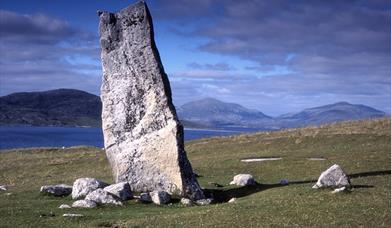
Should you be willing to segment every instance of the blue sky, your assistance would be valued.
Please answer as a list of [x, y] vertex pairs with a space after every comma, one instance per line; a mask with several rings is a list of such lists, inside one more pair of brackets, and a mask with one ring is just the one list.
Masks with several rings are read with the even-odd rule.
[[[285, 113], [299, 111], [305, 108], [343, 101], [358, 104], [364, 104], [391, 113], [391, 1], [336, 1], [315, 1], [205, 0], [153, 0], [147, 1], [154, 20], [156, 42], [173, 90], [173, 100], [176, 105], [206, 97], [212, 97], [228, 102], [238, 103], [274, 116]], [[101, 73], [97, 10], [117, 11], [136, 1], [114, 0], [109, 1], [39, 0], [29, 1], [1, 0], [0, 5], [0, 95], [24, 91], [39, 91], [60, 88], [70, 88], [81, 89], [99, 95]]]

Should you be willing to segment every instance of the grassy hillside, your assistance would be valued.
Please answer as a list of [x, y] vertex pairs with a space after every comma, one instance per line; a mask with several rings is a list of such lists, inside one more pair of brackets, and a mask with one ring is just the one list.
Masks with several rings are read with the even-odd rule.
[[[213, 192], [220, 203], [207, 206], [184, 207], [177, 203], [165, 206], [143, 205], [130, 201], [121, 207], [106, 206], [95, 209], [58, 209], [59, 204], [72, 202], [71, 197], [59, 198], [40, 195], [39, 190], [40, 185], [62, 183], [72, 184], [75, 179], [81, 177], [96, 177], [108, 182], [112, 182], [109, 168], [103, 151], [95, 148], [42, 149], [14, 150], [0, 153], [0, 184], [10, 185], [9, 191], [10, 195], [0, 192], [0, 227], [165, 227], [169, 226], [182, 227], [198, 227], [202, 226], [225, 227], [296, 226], [340, 226], [391, 227], [391, 118], [378, 120], [351, 122], [324, 126], [317, 128], [305, 128], [276, 132], [215, 138], [193, 141], [186, 144], [186, 150], [196, 172], [202, 176], [198, 179], [202, 186]], [[341, 165], [350, 176], [353, 188], [351, 193], [331, 194], [329, 190], [315, 190], [311, 188], [321, 172], [335, 163]], [[250, 173], [262, 184], [254, 187], [232, 187], [227, 185], [234, 175], [240, 173]], [[243, 163], [239, 159], [251, 157], [269, 157], [282, 156], [283, 160], [249, 163]], [[62, 213], [82, 213], [86, 217], [75, 219], [63, 218]], [[288, 179], [292, 183], [286, 187], [278, 184], [281, 179]], [[308, 157], [325, 157], [325, 161], [308, 161]], [[224, 203], [231, 197], [239, 198], [235, 203]], [[222, 188], [215, 187], [212, 181], [226, 186]], [[55, 216], [40, 216], [52, 212]]]

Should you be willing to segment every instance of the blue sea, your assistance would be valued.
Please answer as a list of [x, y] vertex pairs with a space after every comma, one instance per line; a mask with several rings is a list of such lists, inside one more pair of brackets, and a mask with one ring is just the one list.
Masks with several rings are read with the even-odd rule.
[[[104, 147], [103, 140], [102, 130], [99, 128], [66, 127], [10, 127], [0, 126], [0, 150], [18, 148], [43, 147], [66, 147], [82, 145], [94, 146], [100, 148]], [[225, 136], [256, 131], [255, 129], [236, 128], [232, 129], [222, 129], [218, 130], [198, 129], [185, 129], [185, 141], [217, 136]]]

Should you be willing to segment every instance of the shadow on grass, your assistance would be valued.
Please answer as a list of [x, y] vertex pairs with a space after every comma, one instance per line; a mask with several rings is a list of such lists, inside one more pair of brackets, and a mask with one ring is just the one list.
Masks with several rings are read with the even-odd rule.
[[[277, 183], [278, 184], [261, 184], [257, 183], [256, 185], [249, 186], [245, 186], [237, 188], [225, 190], [215, 189], [205, 189], [204, 191], [206, 196], [214, 198], [216, 203], [221, 203], [228, 202], [232, 198], [239, 198], [243, 197], [262, 191], [273, 188], [288, 186]], [[391, 170], [386, 170], [382, 171], [365, 172], [353, 174], [348, 175], [350, 179], [359, 178], [359, 177], [378, 176], [391, 175]], [[318, 180], [307, 180], [303, 181], [295, 181], [289, 182], [289, 185], [306, 184], [310, 183], [314, 183]], [[373, 188], [373, 185], [352, 185], [352, 188]]]

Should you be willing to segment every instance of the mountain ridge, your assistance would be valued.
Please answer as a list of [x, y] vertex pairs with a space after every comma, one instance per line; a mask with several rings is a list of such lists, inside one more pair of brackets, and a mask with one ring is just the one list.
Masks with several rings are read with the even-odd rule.
[[[258, 110], [247, 108], [235, 103], [225, 102], [209, 97], [198, 100], [189, 102], [176, 108], [179, 118], [185, 127], [198, 128], [213, 128], [242, 127], [274, 130], [284, 128], [289, 128], [337, 122], [348, 120], [354, 120], [376, 118], [388, 116], [385, 112], [360, 104], [351, 104], [345, 101], [338, 102], [331, 104], [315, 107], [305, 109], [299, 112], [289, 113], [275, 117], [269, 116]], [[14, 93], [0, 97], [0, 125], [21, 125], [44, 126], [84, 126], [101, 127], [101, 102], [99, 96], [79, 90], [71, 89], [57, 89], [48, 91], [36, 92], [26, 92]]]

